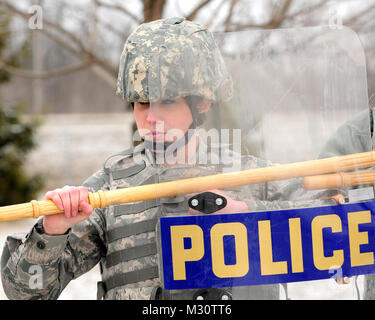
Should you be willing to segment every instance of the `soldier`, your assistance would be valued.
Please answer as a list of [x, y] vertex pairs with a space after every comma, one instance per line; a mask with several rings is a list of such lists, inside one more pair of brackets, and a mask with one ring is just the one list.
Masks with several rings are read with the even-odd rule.
[[[201, 25], [178, 18], [170, 18], [140, 25], [127, 39], [120, 61], [118, 81], [118, 93], [133, 106], [136, 123], [143, 142], [138, 146], [117, 154], [122, 158], [112, 163], [113, 157], [106, 160], [103, 168], [90, 177], [79, 187], [66, 187], [47, 192], [46, 199], [52, 200], [64, 213], [47, 216], [39, 220], [29, 233], [20, 236], [14, 235], [8, 237], [1, 260], [2, 281], [5, 292], [10, 299], [57, 299], [68, 283], [91, 269], [100, 261], [102, 282], [98, 283], [98, 299], [192, 299], [197, 297], [197, 290], [188, 290], [165, 292], [160, 281], [155, 229], [159, 216], [185, 213], [189, 210], [186, 197], [144, 201], [140, 203], [111, 206], [104, 209], [95, 209], [87, 202], [88, 191], [109, 190], [157, 182], [181, 176], [195, 176], [217, 171], [218, 165], [205, 167], [196, 166], [191, 169], [169, 163], [167, 159], [189, 162], [190, 156], [195, 154], [194, 138], [198, 128], [205, 122], [206, 115], [231, 95], [231, 80], [212, 34]], [[217, 212], [242, 212], [254, 210], [289, 208], [291, 203], [282, 199], [281, 184], [274, 183], [267, 185], [259, 185], [247, 188], [248, 192], [246, 197], [238, 190], [213, 191], [225, 197], [227, 201], [226, 207]], [[236, 289], [236, 293], [229, 288], [212, 290], [205, 296], [216, 299], [232, 297], [247, 298], [278, 298], [279, 285], [267, 285]], [[43, 273], [43, 286], [35, 289], [29, 286], [30, 275], [28, 271], [31, 265], [40, 266]], [[242, 161], [245, 168], [267, 166], [271, 164], [248, 155], [245, 159], [235, 159], [232, 154], [232, 159]], [[168, 137], [166, 133], [175, 128], [183, 135], [172, 135]], [[158, 158], [163, 158], [163, 165], [157, 162]]]
[[[374, 130], [374, 120], [375, 98], [375, 94], [370, 96], [369, 103], [369, 109], [363, 111], [355, 117], [342, 125], [337, 130], [328, 140], [319, 154], [319, 158], [323, 158], [343, 155], [364, 152], [374, 150], [375, 143]], [[371, 300], [375, 298], [375, 276], [372, 274], [364, 275], [364, 290], [362, 298], [366, 300]], [[332, 192], [336, 192], [348, 196], [347, 190], [332, 190]], [[357, 280], [355, 276], [355, 283]]]

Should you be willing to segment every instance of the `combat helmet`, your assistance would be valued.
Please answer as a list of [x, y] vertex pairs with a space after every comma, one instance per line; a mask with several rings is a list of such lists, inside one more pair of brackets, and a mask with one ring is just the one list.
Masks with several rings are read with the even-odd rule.
[[116, 92], [129, 102], [146, 102], [177, 97], [193, 96], [199, 96], [214, 102], [228, 100], [232, 94], [232, 80], [228, 73], [223, 59], [212, 34], [206, 27], [179, 17], [174, 17], [142, 24], [128, 37], [121, 55]]

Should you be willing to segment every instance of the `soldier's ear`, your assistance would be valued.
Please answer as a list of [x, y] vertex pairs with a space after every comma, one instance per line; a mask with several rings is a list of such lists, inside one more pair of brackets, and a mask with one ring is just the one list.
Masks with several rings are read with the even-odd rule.
[[202, 114], [208, 112], [209, 108], [210, 110], [211, 105], [211, 101], [206, 99], [202, 99], [198, 104], [197, 107], [198, 113]]

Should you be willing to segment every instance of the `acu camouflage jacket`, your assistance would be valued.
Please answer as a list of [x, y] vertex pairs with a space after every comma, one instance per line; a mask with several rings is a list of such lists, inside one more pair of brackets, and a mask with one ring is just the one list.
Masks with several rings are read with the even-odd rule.
[[[63, 235], [49, 237], [43, 231], [41, 218], [29, 233], [8, 236], [3, 252], [1, 262], [2, 282], [4, 290], [9, 299], [57, 299], [69, 282], [90, 270], [99, 262], [101, 267], [102, 281], [99, 285], [99, 298], [110, 299], [154, 299], [160, 287], [158, 251], [155, 228], [160, 216], [169, 215], [188, 214], [187, 195], [173, 198], [146, 201], [135, 203], [112, 206], [102, 209], [95, 209], [89, 219], [76, 225]], [[141, 144], [132, 151], [120, 153], [123, 157], [112, 165], [106, 166], [87, 179], [83, 184], [92, 192], [100, 190], [109, 190], [164, 181], [201, 175], [217, 173], [218, 167], [203, 167], [187, 168], [182, 166], [165, 169], [153, 164], [146, 155]], [[298, 179], [291, 182], [276, 182], [223, 190], [233, 199], [245, 201], [251, 211], [259, 211], [303, 207], [314, 201], [314, 206], [327, 205], [327, 201], [306, 199], [306, 193], [301, 192]], [[239, 294], [239, 298], [278, 298], [278, 285], [264, 286], [250, 287]], [[265, 167], [272, 164], [251, 156], [241, 157], [242, 169]], [[42, 270], [43, 286], [30, 288], [31, 266], [37, 266]], [[193, 297], [189, 289], [182, 295], [177, 295], [177, 299]], [[289, 196], [294, 193], [294, 200]]]

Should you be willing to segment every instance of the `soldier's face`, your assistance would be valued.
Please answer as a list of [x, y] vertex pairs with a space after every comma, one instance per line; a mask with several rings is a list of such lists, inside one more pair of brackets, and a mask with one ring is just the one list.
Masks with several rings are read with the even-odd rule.
[[184, 135], [192, 123], [193, 119], [190, 109], [184, 98], [179, 97], [177, 98], [162, 100], [150, 103], [144, 103], [134, 102], [134, 114], [139, 133], [143, 139], [159, 142], [163, 141], [168, 142], [173, 142], [177, 140], [179, 134]]

